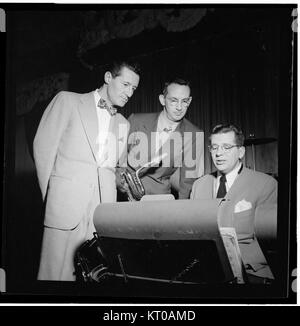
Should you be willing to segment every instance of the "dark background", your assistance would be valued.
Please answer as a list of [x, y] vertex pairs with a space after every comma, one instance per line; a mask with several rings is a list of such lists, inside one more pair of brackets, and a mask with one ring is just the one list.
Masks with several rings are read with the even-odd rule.
[[[126, 118], [133, 112], [151, 112], [161, 110], [158, 98], [166, 79], [178, 76], [189, 79], [191, 83], [193, 100], [186, 117], [205, 131], [205, 147], [208, 133], [215, 124], [230, 122], [241, 126], [247, 138], [251, 133], [259, 138], [274, 137], [277, 141], [255, 146], [257, 170], [271, 174], [279, 180], [279, 209], [278, 228], [279, 246], [273, 248], [282, 263], [274, 265], [280, 285], [279, 295], [283, 295], [289, 270], [295, 268], [294, 259], [289, 260], [288, 246], [296, 246], [295, 214], [289, 205], [295, 203], [295, 195], [291, 198], [291, 170], [294, 146], [295, 126], [294, 119], [297, 113], [292, 110], [296, 102], [296, 96], [293, 92], [292, 81], [296, 86], [296, 51], [292, 44], [295, 35], [291, 27], [294, 20], [292, 13], [293, 5], [261, 6], [256, 5], [240, 6], [153, 6], [129, 5], [69, 6], [11, 6], [7, 5], [6, 70], [6, 96], [4, 178], [4, 205], [2, 263], [7, 273], [8, 291], [13, 293], [32, 292], [38, 267], [43, 225], [43, 204], [37, 182], [32, 155], [32, 142], [42, 113], [53, 96], [61, 89], [82, 93], [91, 91], [102, 85], [105, 69], [112, 60], [120, 57], [137, 59], [142, 65], [143, 70], [139, 88], [122, 112]], [[207, 9], [201, 20], [193, 27], [180, 31], [168, 31], [164, 26], [148, 27], [131, 37], [118, 38], [115, 31], [136, 20], [142, 9], [161, 11], [167, 10], [165, 23], [180, 16], [180, 9]], [[79, 57], [78, 50], [87, 30], [97, 29], [99, 22], [104, 22], [100, 30], [107, 31], [107, 41], [87, 50]], [[253, 159], [251, 148], [247, 147], [245, 165], [253, 169]], [[205, 156], [205, 173], [213, 169], [207, 150]], [[122, 10], [129, 10], [121, 24], [117, 19]]]

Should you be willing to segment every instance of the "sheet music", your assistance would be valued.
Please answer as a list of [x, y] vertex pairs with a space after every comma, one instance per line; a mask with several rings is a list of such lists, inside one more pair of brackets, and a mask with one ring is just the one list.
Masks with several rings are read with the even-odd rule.
[[242, 284], [246, 283], [245, 282], [243, 276], [243, 264], [240, 249], [238, 243], [237, 236], [234, 228], [228, 227], [221, 227], [220, 230], [221, 235], [228, 257], [234, 276], [236, 277], [237, 283]]

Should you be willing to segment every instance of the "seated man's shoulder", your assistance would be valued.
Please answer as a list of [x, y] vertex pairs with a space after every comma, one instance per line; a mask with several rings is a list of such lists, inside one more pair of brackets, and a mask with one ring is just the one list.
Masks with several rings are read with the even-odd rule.
[[251, 169], [245, 168], [245, 171], [249, 177], [252, 181], [252, 182], [257, 184], [258, 183], [267, 183], [267, 182], [276, 184], [277, 182], [275, 178], [270, 175], [267, 174], [259, 171], [255, 171]]
[[193, 183], [192, 190], [190, 197], [192, 199], [199, 199], [210, 198], [211, 195], [210, 194], [213, 184], [215, 178], [213, 174], [208, 174], [204, 175], [199, 178]]
[[203, 183], [209, 182], [215, 179], [215, 173], [208, 173], [210, 174], [206, 174], [198, 178], [194, 183], [194, 185], [199, 185]]

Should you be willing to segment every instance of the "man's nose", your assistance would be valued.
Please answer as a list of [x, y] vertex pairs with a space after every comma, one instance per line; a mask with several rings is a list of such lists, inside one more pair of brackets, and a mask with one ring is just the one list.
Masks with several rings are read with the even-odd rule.
[[181, 102], [177, 102], [176, 107], [177, 110], [180, 111], [184, 108], [183, 107]]
[[223, 148], [220, 146], [219, 145], [216, 151], [216, 156], [221, 156], [224, 152]]
[[125, 92], [127, 96], [127, 97], [131, 97], [133, 94], [133, 89], [131, 87], [127, 87], [129, 88], [126, 88]]

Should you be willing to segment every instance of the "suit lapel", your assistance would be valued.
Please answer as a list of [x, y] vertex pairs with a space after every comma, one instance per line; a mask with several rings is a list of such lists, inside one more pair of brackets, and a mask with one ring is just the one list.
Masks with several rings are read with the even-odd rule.
[[128, 127], [126, 123], [122, 121], [120, 114], [115, 114], [117, 115], [112, 116], [110, 120], [109, 129], [109, 134], [112, 136], [109, 136], [108, 143], [109, 149], [111, 152], [116, 161], [115, 163], [118, 163], [117, 162], [125, 148], [124, 147], [127, 143], [127, 141]]
[[206, 191], [208, 192], [209, 198], [216, 199], [215, 192], [215, 184], [217, 176], [217, 172], [216, 171], [210, 174], [210, 178], [208, 180], [208, 184], [206, 186]]
[[97, 115], [94, 98], [93, 92], [89, 92], [91, 93], [84, 94], [81, 96], [79, 105], [78, 109], [83, 126], [90, 146], [94, 157], [95, 161], [97, 161], [96, 157], [98, 152], [96, 141], [98, 136], [98, 120]]
[[154, 133], [151, 139], [151, 134], [156, 132], [157, 130], [158, 116], [159, 118], [160, 112], [156, 113], [158, 114], [154, 114], [148, 117], [150, 118], [146, 124], [145, 122], [143, 126], [147, 136], [148, 142], [148, 160], [150, 161], [155, 158], [156, 154], [155, 141], [155, 135]]
[[247, 184], [245, 186], [245, 183], [247, 179], [247, 174], [248, 174], [247, 170], [244, 166], [243, 169], [239, 175], [238, 175], [233, 184], [227, 193], [225, 197], [227, 201], [222, 205], [221, 206], [220, 215], [220, 219], [219, 221], [221, 226], [233, 226], [234, 224], [233, 207], [235, 204], [235, 198], [238, 198], [242, 188], [243, 190]]
[[[174, 166], [176, 156], [181, 155], [182, 157], [184, 143], [183, 145], [184, 138], [183, 137], [185, 126], [184, 119], [177, 127], [174, 132], [176, 133], [180, 133], [182, 138], [182, 145], [179, 149], [177, 145], [176, 147], [177, 141], [177, 136], [175, 136], [174, 141], [170, 142], [172, 136], [166, 141], [162, 148], [162, 154], [166, 154], [170, 157], [164, 157], [163, 161], [170, 163], [170, 167]], [[144, 125], [147, 134], [149, 145], [148, 156], [149, 154], [152, 160], [156, 155], [155, 141], [155, 137], [151, 138], [151, 133], [157, 131], [158, 117], [159, 119], [160, 112], [153, 115], [149, 123]], [[181, 157], [180, 160], [181, 162]]]
[[245, 181], [247, 178], [247, 170], [244, 166], [242, 170], [235, 180], [225, 197], [226, 199], [235, 198], [237, 197], [240, 192], [241, 189], [245, 187]]
[[[185, 147], [184, 140], [184, 136], [185, 126], [184, 119], [176, 128], [173, 133], [171, 133], [170, 137], [165, 143], [163, 147], [163, 153], [167, 153], [169, 157], [167, 157], [163, 160], [168, 163], [170, 167], [181, 166], [183, 163], [183, 157], [184, 159], [183, 151]], [[178, 144], [182, 144], [179, 147]], [[178, 138], [181, 137], [181, 139]]]
[[[182, 164], [183, 164], [184, 156], [184, 148], [187, 148], [186, 144], [184, 144], [185, 138], [184, 139], [185, 125], [185, 119], [183, 119], [176, 128], [174, 132], [177, 133], [179, 133], [181, 136], [181, 144], [182, 144], [180, 148], [172, 146], [171, 149], [170, 156], [171, 154], [171, 166], [173, 166], [175, 161], [178, 159], [181, 163]], [[176, 148], [176, 152], [175, 150]]]

